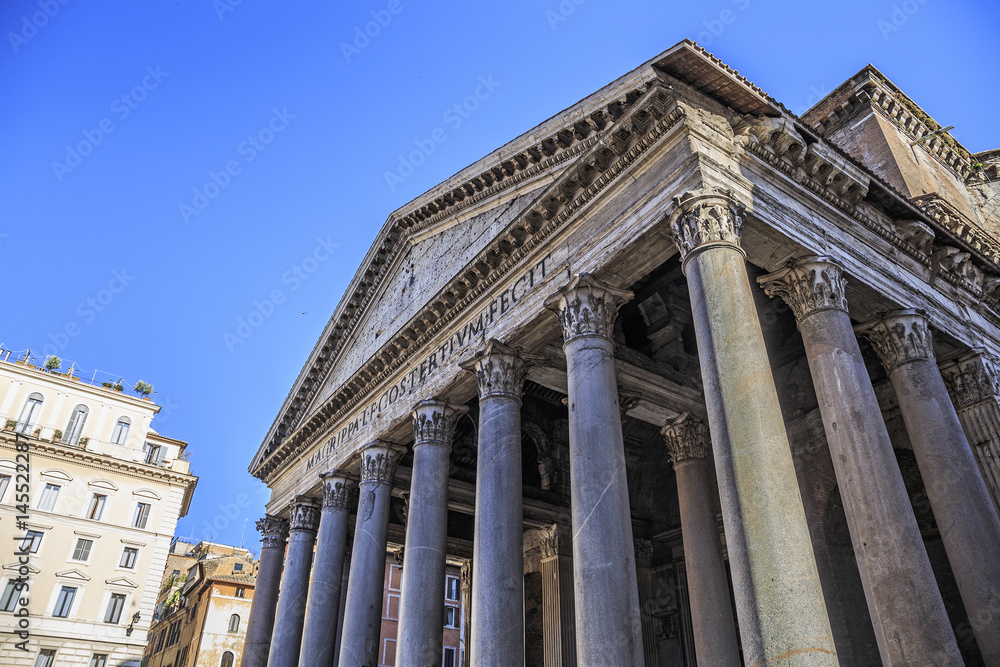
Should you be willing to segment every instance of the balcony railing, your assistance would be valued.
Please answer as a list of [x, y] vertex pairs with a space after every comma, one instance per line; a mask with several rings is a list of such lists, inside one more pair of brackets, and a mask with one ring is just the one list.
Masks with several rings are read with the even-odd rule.
[[[75, 362], [71, 362], [67, 371], [46, 368], [44, 364], [49, 358], [45, 355], [32, 354], [30, 348], [22, 351], [13, 351], [0, 347], [0, 361], [21, 366], [39, 372], [88, 385], [122, 393], [126, 390], [132, 392], [134, 387], [121, 376], [97, 369], [91, 370], [85, 370], [79, 367]], [[114, 386], [120, 386], [121, 390], [116, 390]]]

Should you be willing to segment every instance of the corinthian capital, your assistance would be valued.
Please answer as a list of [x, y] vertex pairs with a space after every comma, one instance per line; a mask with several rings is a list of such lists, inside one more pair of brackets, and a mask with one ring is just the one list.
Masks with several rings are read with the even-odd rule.
[[740, 244], [744, 207], [734, 196], [732, 192], [719, 188], [703, 188], [687, 192], [674, 198], [677, 208], [670, 218], [670, 235], [680, 253], [683, 263], [696, 252], [709, 247], [723, 245], [737, 248], [742, 252]]
[[711, 455], [711, 447], [708, 427], [705, 423], [695, 420], [687, 411], [672, 420], [668, 420], [661, 430], [666, 442], [671, 462], [675, 465], [687, 460], [705, 460]]
[[528, 367], [534, 359], [533, 355], [522, 355], [518, 349], [509, 347], [491, 338], [484, 349], [480, 351], [471, 359], [460, 364], [460, 367], [475, 374], [478, 382], [480, 398], [499, 397], [507, 397], [520, 401], [524, 381]]
[[413, 411], [414, 446], [425, 444], [431, 444], [450, 448], [458, 417], [469, 410], [466, 406], [451, 405], [448, 401], [434, 398], [420, 402]]
[[286, 519], [272, 515], [266, 513], [265, 517], [256, 522], [257, 530], [262, 534], [262, 548], [279, 548], [284, 549], [289, 530], [289, 523]]
[[932, 337], [928, 324], [928, 319], [924, 311], [915, 309], [902, 309], [888, 312], [874, 319], [855, 327], [855, 331], [871, 342], [887, 373], [907, 362], [918, 360], [934, 361], [935, 357], [932, 345]]
[[392, 485], [397, 464], [405, 452], [405, 447], [383, 440], [374, 440], [364, 445], [361, 450], [361, 484], [374, 483]]
[[583, 336], [601, 336], [611, 340], [618, 309], [635, 295], [632, 292], [612, 287], [600, 282], [593, 275], [584, 272], [576, 275], [568, 284], [560, 288], [545, 300], [544, 306], [557, 314], [563, 329], [564, 339], [567, 343], [575, 338]]
[[349, 511], [352, 494], [358, 484], [346, 473], [339, 470], [319, 474], [323, 484], [323, 508]]
[[320, 516], [320, 510], [319, 503], [314, 499], [310, 497], [302, 495], [296, 495], [292, 503], [289, 522], [291, 531], [299, 530], [317, 532]]
[[1000, 396], [1000, 377], [997, 359], [983, 350], [975, 350], [961, 356], [958, 359], [941, 364], [942, 375], [953, 402], [957, 408], [967, 407], [984, 400]]
[[810, 315], [825, 310], [839, 310], [847, 312], [845, 293], [846, 280], [843, 275], [842, 268], [829, 257], [812, 255], [790, 261], [786, 267], [756, 279], [769, 297], [780, 296], [793, 311], [797, 321], [801, 321]]

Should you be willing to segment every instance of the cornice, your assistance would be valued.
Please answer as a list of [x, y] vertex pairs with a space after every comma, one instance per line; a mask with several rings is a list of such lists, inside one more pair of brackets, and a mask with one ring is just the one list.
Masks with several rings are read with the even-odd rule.
[[606, 127], [603, 134], [568, 167], [521, 213], [433, 297], [429, 299], [426, 306], [359, 368], [313, 416], [282, 442], [265, 453], [266, 458], [251, 468], [251, 473], [265, 480], [280, 462], [288, 458], [295, 450], [308, 448], [400, 366], [399, 362], [429, 342], [436, 334], [466, 311], [467, 307], [510, 272], [532, 251], [548, 238], [641, 157], [684, 117], [684, 110], [674, 106], [659, 80], [651, 80], [644, 91], [632, 91], [607, 106], [614, 106], [616, 122]]
[[[191, 487], [195, 486], [199, 478], [193, 475], [175, 472], [168, 469], [125, 461], [76, 447], [65, 447], [34, 439], [28, 441], [32, 451], [38, 451], [91, 467], [105, 470], [112, 468], [118, 472], [132, 477], [146, 479], [157, 479], [164, 482]], [[0, 437], [0, 445], [6, 448], [15, 449], [15, 439], [6, 437]]]

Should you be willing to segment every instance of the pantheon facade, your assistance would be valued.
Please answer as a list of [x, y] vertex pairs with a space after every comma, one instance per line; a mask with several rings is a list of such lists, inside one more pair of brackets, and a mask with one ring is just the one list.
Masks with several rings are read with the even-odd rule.
[[297, 379], [249, 469], [273, 491], [264, 517], [262, 558], [242, 666], [372, 667], [385, 663], [378, 643], [387, 552], [403, 564], [396, 666], [441, 666], [445, 561], [465, 562], [465, 666], [684, 666], [1000, 665], [1000, 380], [994, 355], [1000, 351], [1000, 150], [971, 154], [873, 66], [865, 67], [800, 118], [696, 44], [684, 41], [493, 152], [389, 216]]

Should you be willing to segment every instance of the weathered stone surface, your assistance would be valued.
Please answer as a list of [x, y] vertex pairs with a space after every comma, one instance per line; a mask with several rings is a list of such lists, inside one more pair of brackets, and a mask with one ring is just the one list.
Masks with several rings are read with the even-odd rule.
[[247, 625], [247, 631], [241, 664], [250, 667], [266, 667], [270, 648], [279, 593], [279, 589], [285, 556], [285, 549], [288, 533], [288, 520], [268, 514], [255, 525], [262, 535], [262, 545], [260, 561], [250, 616]]
[[294, 667], [298, 665], [314, 547], [320, 514], [319, 504], [314, 499], [304, 496], [297, 496], [291, 510], [288, 550], [285, 561], [285, 572], [282, 580], [267, 666], [272, 667]]

